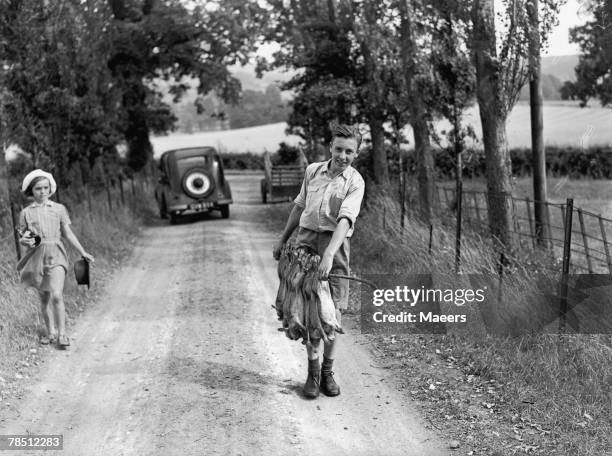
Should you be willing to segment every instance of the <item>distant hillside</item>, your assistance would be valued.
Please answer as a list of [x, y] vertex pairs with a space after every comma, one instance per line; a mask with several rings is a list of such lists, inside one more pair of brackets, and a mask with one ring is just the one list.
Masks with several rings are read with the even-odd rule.
[[281, 83], [287, 81], [296, 74], [296, 71], [283, 72], [283, 71], [276, 70], [264, 73], [261, 79], [256, 77], [255, 69], [254, 65], [249, 64], [243, 67], [238, 65], [233, 66], [229, 68], [232, 75], [241, 81], [243, 90], [251, 90], [264, 92], [269, 85], [273, 85], [280, 86]]
[[[232, 129], [271, 124], [286, 121], [289, 115], [288, 101], [292, 96], [286, 92], [281, 92], [279, 88], [282, 83], [290, 78], [291, 74], [278, 71], [272, 71], [264, 74], [262, 78], [257, 78], [254, 65], [229, 67], [230, 72], [242, 83], [242, 92], [241, 103], [236, 106], [226, 104], [214, 93], [210, 93], [202, 97], [197, 94], [198, 80], [186, 77], [182, 82], [190, 87], [177, 103], [173, 103], [173, 98], [169, 93], [170, 82], [162, 80], [156, 80], [154, 84], [164, 94], [163, 101], [168, 103], [177, 119], [176, 130], [181, 133], [189, 133]], [[199, 113], [196, 107], [196, 99], [203, 111]]]
[[568, 55], [566, 56], [551, 56], [542, 58], [542, 74], [552, 75], [559, 79], [562, 83], [568, 80], [573, 81], [576, 79], [574, 69], [577, 65], [579, 60], [579, 55]]
[[[579, 55], [572, 55], [568, 56], [558, 56], [544, 57], [542, 60], [542, 74], [541, 78], [542, 96], [544, 100], [554, 101], [555, 100], [562, 100], [559, 91], [566, 80], [575, 81], [575, 76], [574, 69], [578, 62]], [[522, 88], [519, 100], [524, 101], [529, 100], [529, 85], [528, 83]]]
[[[597, 107], [579, 108], [577, 102], [545, 102], [543, 107], [544, 125], [544, 141], [547, 146], [567, 146], [588, 148], [598, 146], [612, 146], [612, 129], [608, 128], [612, 121], [612, 109]], [[287, 126], [284, 122], [269, 125], [233, 130], [195, 133], [190, 135], [180, 134], [151, 138], [156, 157], [166, 150], [173, 148], [209, 145], [215, 147], [222, 152], [234, 153], [243, 152], [262, 153], [266, 150], [277, 151], [279, 143], [283, 141], [291, 145], [297, 145], [300, 141], [299, 137], [285, 134]], [[530, 114], [529, 105], [525, 103], [518, 103], [510, 114], [507, 125], [507, 135], [510, 148], [530, 147]], [[478, 138], [482, 137], [478, 107], [474, 106], [465, 111], [464, 121], [473, 127]], [[441, 138], [451, 127], [447, 121], [435, 121], [433, 125]], [[413, 147], [414, 143], [411, 127], [407, 126], [404, 131], [408, 140], [408, 148]], [[482, 148], [482, 139], [477, 143], [470, 143], [471, 147]]]

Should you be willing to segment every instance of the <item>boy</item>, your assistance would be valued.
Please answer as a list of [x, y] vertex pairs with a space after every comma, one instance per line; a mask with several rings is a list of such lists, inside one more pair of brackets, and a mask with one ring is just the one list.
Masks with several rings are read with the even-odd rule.
[[[358, 154], [361, 136], [357, 128], [347, 125], [331, 124], [332, 140], [330, 146], [331, 159], [323, 162], [313, 163], [307, 167], [300, 193], [296, 198], [282, 235], [274, 247], [273, 256], [278, 261], [283, 246], [288, 240], [295, 228], [299, 226], [296, 246], [308, 246], [322, 257], [317, 271], [321, 280], [326, 280], [330, 273], [349, 275], [350, 240], [363, 198], [365, 186], [362, 176], [351, 165]], [[324, 344], [322, 367], [319, 363], [319, 350], [320, 342], [315, 346], [307, 346], [308, 364], [308, 375], [304, 388], [304, 396], [315, 399], [320, 391], [329, 396], [336, 396], [340, 394], [340, 389], [333, 377], [332, 367], [337, 344], [336, 339]], [[329, 278], [331, 293], [336, 309], [338, 322], [342, 323], [340, 311], [348, 307], [348, 279]]]

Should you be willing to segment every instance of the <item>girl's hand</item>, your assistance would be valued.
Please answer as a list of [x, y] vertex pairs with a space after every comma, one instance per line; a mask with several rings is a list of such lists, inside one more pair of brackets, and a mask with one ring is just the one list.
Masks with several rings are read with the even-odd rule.
[[86, 252], [83, 252], [82, 255], [83, 258], [85, 258], [85, 260], [91, 263], [93, 263], [95, 261], [93, 256]]
[[24, 236], [19, 239], [20, 244], [31, 248], [35, 246], [35, 241], [34, 237], [26, 236]]

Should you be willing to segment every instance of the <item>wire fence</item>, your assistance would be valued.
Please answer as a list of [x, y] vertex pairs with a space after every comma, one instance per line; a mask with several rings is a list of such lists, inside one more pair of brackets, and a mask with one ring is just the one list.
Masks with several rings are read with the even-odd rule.
[[[548, 236], [542, 236], [540, 241], [536, 232], [535, 209], [535, 201], [528, 198], [519, 198], [509, 195], [500, 195], [496, 197], [507, 199], [507, 205], [511, 208], [512, 220], [512, 232], [521, 251], [534, 251], [542, 241], [547, 248], [553, 263], [560, 261], [565, 248], [568, 248], [571, 255], [571, 268], [578, 273], [612, 273], [612, 220], [572, 205], [570, 214], [568, 214], [568, 204], [545, 202], [545, 218], [550, 229]], [[487, 191], [463, 190], [461, 201], [462, 223], [479, 232], [489, 232], [488, 207]], [[439, 208], [447, 214], [456, 210], [458, 202], [455, 188], [437, 185], [435, 194]], [[571, 236], [568, 241], [566, 230], [567, 220], [571, 220]]]

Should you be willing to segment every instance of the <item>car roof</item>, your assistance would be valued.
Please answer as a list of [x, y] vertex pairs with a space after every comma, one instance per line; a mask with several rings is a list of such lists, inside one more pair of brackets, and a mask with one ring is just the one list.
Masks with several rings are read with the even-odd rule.
[[176, 149], [164, 152], [160, 158], [166, 156], [170, 155], [177, 158], [184, 158], [194, 156], [198, 156], [203, 154], [208, 155], [216, 155], [217, 153], [213, 147], [207, 146], [201, 147], [196, 147]]

